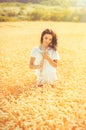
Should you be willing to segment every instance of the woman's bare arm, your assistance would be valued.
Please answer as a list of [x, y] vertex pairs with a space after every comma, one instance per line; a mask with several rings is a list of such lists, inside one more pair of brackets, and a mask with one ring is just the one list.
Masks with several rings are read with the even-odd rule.
[[42, 62], [38, 65], [36, 65], [34, 64], [35, 60], [35, 57], [31, 57], [30, 60], [29, 68], [30, 67], [32, 69], [41, 69], [43, 66], [43, 61], [40, 61]]

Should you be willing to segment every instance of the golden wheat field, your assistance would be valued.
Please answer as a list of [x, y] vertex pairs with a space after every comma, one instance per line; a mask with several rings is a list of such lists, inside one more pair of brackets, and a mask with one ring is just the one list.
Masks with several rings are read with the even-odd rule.
[[[79, 23], [45, 22], [1, 22], [0, 25], [0, 130], [86, 130], [86, 23]], [[49, 85], [46, 84], [43, 88], [38, 88], [35, 82], [36, 78], [33, 70], [29, 69], [29, 62], [31, 49], [35, 46], [39, 45], [41, 32], [47, 28], [51, 28], [57, 33], [58, 37], [58, 51], [60, 55], [60, 60], [58, 63], [57, 71], [59, 79], [57, 83], [55, 88], [53, 88]]]

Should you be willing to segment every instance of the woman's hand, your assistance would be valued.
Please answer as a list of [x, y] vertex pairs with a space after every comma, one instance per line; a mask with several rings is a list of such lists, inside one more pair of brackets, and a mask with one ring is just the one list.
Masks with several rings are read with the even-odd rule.
[[50, 58], [48, 54], [49, 53], [44, 53], [43, 58], [47, 60], [51, 59]]
[[44, 53], [43, 58], [47, 60], [53, 67], [57, 67], [57, 60], [52, 60], [50, 56], [49, 57], [48, 53]]

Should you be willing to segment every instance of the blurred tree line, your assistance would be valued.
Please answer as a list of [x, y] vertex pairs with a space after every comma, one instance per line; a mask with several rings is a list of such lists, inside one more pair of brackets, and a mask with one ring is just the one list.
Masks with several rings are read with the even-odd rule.
[[86, 6], [86, 0], [0, 0], [0, 2], [15, 2], [28, 3], [28, 2], [35, 3], [43, 4], [54, 5], [67, 6], [77, 6], [77, 4], [78, 2], [81, 6], [82, 4]]
[[[86, 8], [79, 5], [80, 6], [76, 7], [77, 4], [76, 3], [81, 0], [46, 0], [48, 1], [44, 0], [0, 0], [1, 4], [0, 2], [0, 21], [61, 21], [78, 22], [86, 22]], [[82, 0], [83, 2], [86, 0]]]

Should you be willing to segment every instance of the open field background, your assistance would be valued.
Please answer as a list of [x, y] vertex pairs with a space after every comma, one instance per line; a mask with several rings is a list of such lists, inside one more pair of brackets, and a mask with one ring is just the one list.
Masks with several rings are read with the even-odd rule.
[[[44, 0], [38, 0], [40, 1], [44, 1], [44, 3], [37, 2], [36, 0], [32, 1], [32, 4], [31, 2], [25, 3], [15, 2], [11, 2], [11, 0], [8, 2], [4, 2], [0, 3], [0, 22], [7, 22], [11, 21], [9, 22], [22, 21], [64, 21], [69, 22], [67, 21], [72, 22], [86, 22], [86, 2], [82, 4], [85, 6], [77, 6], [77, 2], [79, 2], [79, 0], [74, 0], [77, 1], [76, 4], [72, 3], [74, 1], [68, 0], [46, 0], [48, 1]], [[86, 0], [82, 0], [80, 1], [84, 1]], [[25, 1], [26, 0], [22, 1], [25, 2]], [[37, 3], [34, 3], [35, 2]]]
[[[86, 23], [79, 23], [45, 22], [1, 22], [0, 25], [0, 130], [85, 130], [86, 128]], [[29, 61], [31, 49], [35, 46], [39, 45], [41, 32], [46, 28], [51, 28], [57, 33], [58, 37], [58, 51], [60, 55], [61, 59], [58, 64], [57, 71], [59, 79], [58, 84], [57, 82], [56, 88], [52, 88], [48, 85], [45, 85], [44, 88], [38, 88], [35, 83], [35, 78], [34, 71], [29, 68]]]

